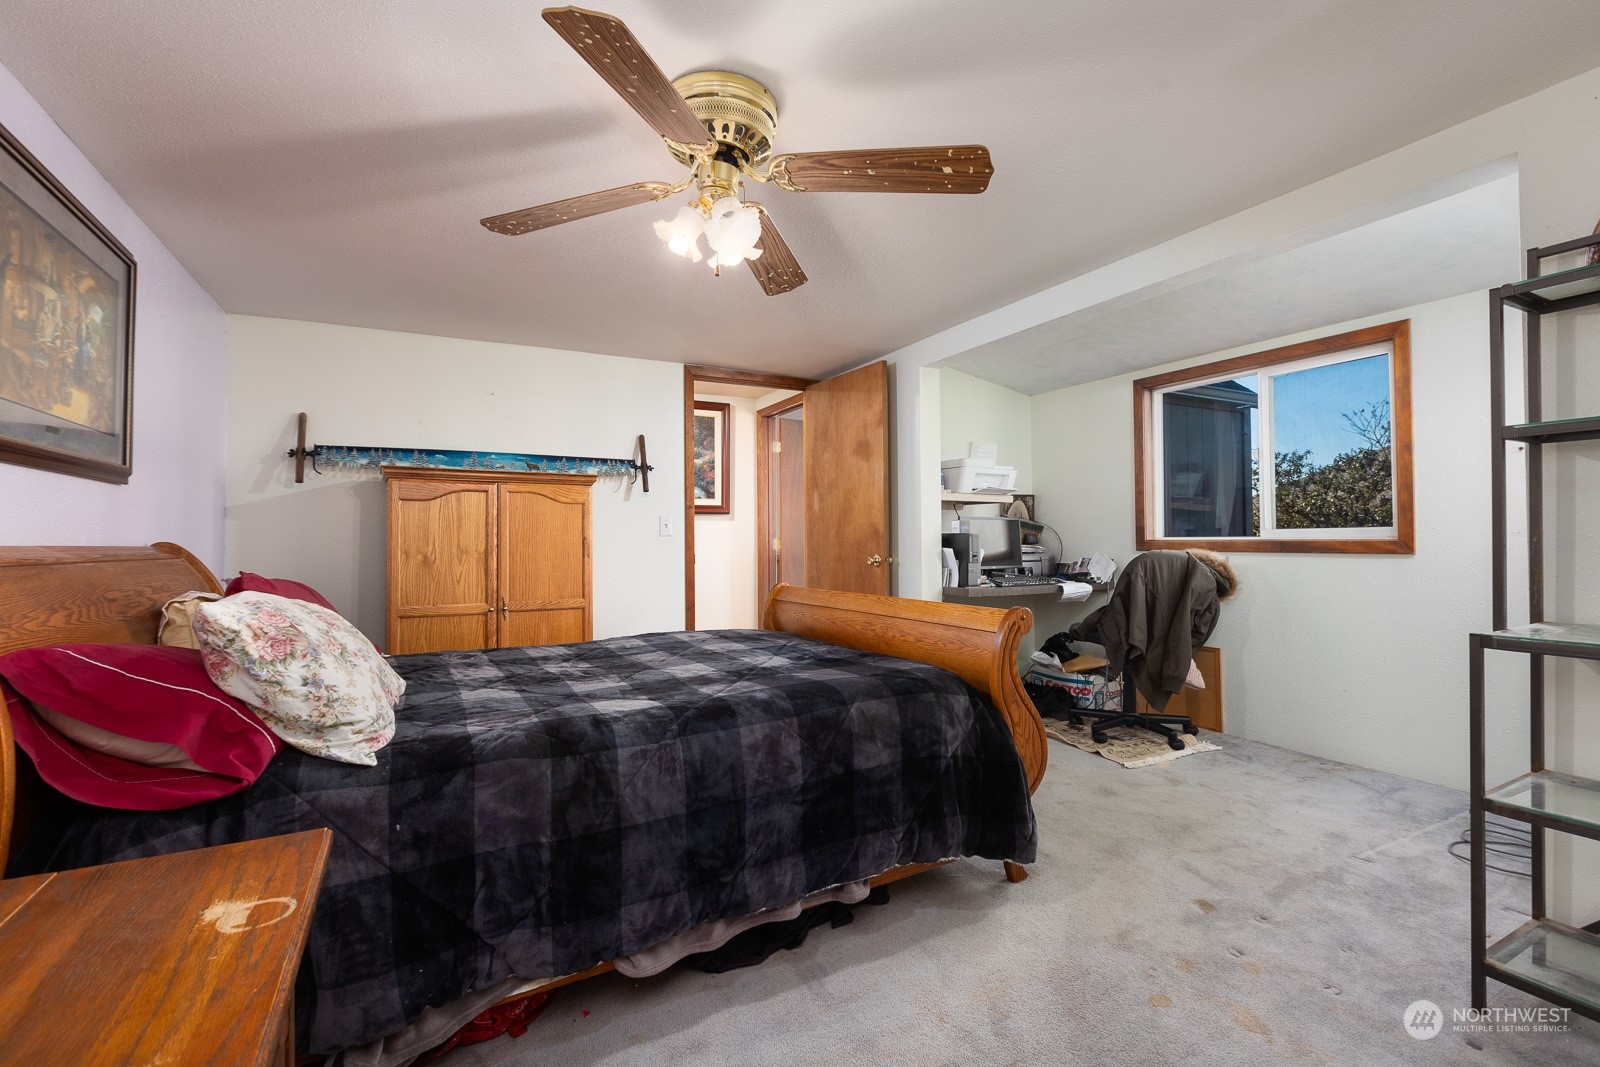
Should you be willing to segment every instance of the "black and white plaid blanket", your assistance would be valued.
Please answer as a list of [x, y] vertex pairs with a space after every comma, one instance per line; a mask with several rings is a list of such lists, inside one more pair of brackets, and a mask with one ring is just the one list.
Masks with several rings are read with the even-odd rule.
[[297, 992], [301, 1047], [316, 1052], [363, 1044], [398, 1030], [422, 1011], [513, 975], [545, 979], [638, 951], [701, 922], [785, 905], [817, 889], [872, 876], [895, 865], [964, 855], [1033, 860], [1035, 823], [1020, 761], [998, 712], [956, 676], [936, 668], [763, 631], [703, 631], [616, 638], [583, 644], [395, 657], [392, 664], [408, 683], [395, 738], [371, 768], [328, 762], [286, 747], [252, 789], [232, 797], [175, 812], [114, 812], [80, 806], [52, 817], [33, 834], [11, 873], [61, 869], [328, 826], [336, 835]]

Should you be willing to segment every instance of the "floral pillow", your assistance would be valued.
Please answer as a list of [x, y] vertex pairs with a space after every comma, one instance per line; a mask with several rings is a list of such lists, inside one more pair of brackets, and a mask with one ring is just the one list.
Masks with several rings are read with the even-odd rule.
[[311, 603], [269, 593], [243, 592], [197, 607], [192, 623], [207, 672], [218, 688], [251, 706], [274, 733], [293, 746], [318, 757], [370, 766], [376, 763], [375, 753], [390, 741], [394, 731], [393, 709], [404, 693], [404, 683], [361, 632], [336, 612]]

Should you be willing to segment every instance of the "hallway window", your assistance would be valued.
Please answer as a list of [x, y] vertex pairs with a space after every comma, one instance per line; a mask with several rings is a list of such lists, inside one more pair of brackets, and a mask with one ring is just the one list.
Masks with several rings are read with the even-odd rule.
[[1140, 549], [1201, 546], [1237, 551], [1408, 553], [1413, 550], [1408, 322], [1403, 321], [1158, 375], [1135, 382], [1136, 524]]

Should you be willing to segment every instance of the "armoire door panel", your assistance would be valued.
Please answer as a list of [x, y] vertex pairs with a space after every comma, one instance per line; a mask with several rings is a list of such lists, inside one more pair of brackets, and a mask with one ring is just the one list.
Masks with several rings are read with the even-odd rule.
[[495, 647], [494, 616], [485, 610], [475, 615], [422, 615], [398, 618], [391, 623], [388, 636], [387, 651], [395, 655], [426, 651], [471, 650]]
[[552, 607], [535, 610], [511, 611], [501, 620], [502, 646], [560, 644], [579, 642], [592, 639], [592, 628], [587, 605], [581, 603], [574, 607]]
[[[505, 609], [502, 619], [501, 645], [507, 646], [587, 640], [591, 637], [589, 539], [589, 486], [507, 484], [502, 487], [500, 530], [500, 587]], [[551, 614], [551, 619], [528, 618]]]
[[494, 485], [440, 481], [414, 482], [390, 481], [389, 614], [387, 645], [391, 653], [490, 647], [496, 642], [495, 620], [491, 612], [496, 587], [495, 529], [497, 500]]
[[[488, 610], [495, 587], [493, 535], [496, 502], [493, 485], [451, 486], [448, 491], [417, 500], [401, 492], [391, 506], [391, 603], [403, 612], [412, 607], [436, 605], [476, 605], [477, 612]], [[435, 491], [443, 486], [428, 486]]]

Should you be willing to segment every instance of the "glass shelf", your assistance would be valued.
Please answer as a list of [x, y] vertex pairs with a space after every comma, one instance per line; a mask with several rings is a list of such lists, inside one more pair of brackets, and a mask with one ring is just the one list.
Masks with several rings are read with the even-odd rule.
[[1489, 949], [1484, 958], [1490, 974], [1496, 977], [1506, 975], [1575, 1003], [1600, 1009], [1600, 938], [1590, 933], [1546, 920], [1527, 924]]
[[1554, 824], [1563, 823], [1585, 836], [1600, 836], [1600, 782], [1558, 772], [1540, 771], [1521, 777], [1488, 792], [1483, 800], [1498, 814], [1513, 818], [1523, 815], [1537, 816]]
[[[1508, 301], [1532, 311], [1559, 310], [1547, 305], [1559, 305], [1566, 301], [1600, 293], [1600, 274], [1593, 265], [1586, 264], [1567, 270], [1550, 273], [1506, 287]], [[1520, 297], [1532, 297], [1539, 306], [1528, 307]]]
[[[1571, 650], [1570, 654], [1600, 658], [1600, 625], [1544, 622], [1497, 630], [1488, 635], [1494, 642], [1525, 642], [1551, 646], [1549, 650], [1559, 654], [1565, 649]], [[1498, 644], [1494, 647], [1506, 647]]]
[[1600, 417], [1584, 417], [1508, 425], [1503, 432], [1507, 440], [1552, 442], [1584, 440], [1600, 438]]

